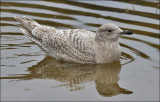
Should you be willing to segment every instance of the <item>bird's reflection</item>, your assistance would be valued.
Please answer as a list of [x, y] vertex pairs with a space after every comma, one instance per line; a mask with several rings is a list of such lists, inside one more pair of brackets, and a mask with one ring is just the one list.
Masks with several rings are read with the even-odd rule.
[[23, 80], [28, 79], [38, 78], [43, 79], [52, 79], [65, 83], [65, 84], [58, 86], [69, 86], [71, 91], [77, 91], [82, 89], [85, 88], [81, 86], [82, 83], [91, 82], [95, 81], [97, 92], [101, 95], [107, 97], [109, 97], [120, 94], [131, 94], [132, 92], [120, 87], [118, 84], [119, 79], [119, 75], [121, 68], [121, 66], [120, 61], [115, 62], [110, 64], [103, 64], [99, 65], [87, 64], [80, 64], [70, 63], [58, 61], [50, 57], [46, 57], [36, 65], [32, 66], [27, 70], [31, 73], [27, 75], [26, 75], [22, 78]]

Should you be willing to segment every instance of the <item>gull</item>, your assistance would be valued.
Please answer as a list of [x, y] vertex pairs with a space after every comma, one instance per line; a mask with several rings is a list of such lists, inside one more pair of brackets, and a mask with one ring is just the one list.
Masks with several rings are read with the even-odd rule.
[[59, 30], [54, 27], [46, 26], [40, 24], [28, 17], [24, 16], [21, 18], [17, 16], [13, 17], [20, 23], [20, 29], [24, 35], [28, 37], [31, 41], [35, 42], [47, 55], [52, 57], [58, 60], [61, 60], [69, 62], [80, 63], [86, 64], [88, 63], [95, 64], [106, 63], [110, 63], [119, 60], [122, 52], [121, 48], [118, 41], [118, 38], [122, 35], [126, 34], [131, 35], [132, 33], [131, 31], [125, 30], [120, 29], [117, 25], [110, 23], [108, 23], [101, 25], [95, 33], [94, 32], [83, 29], [75, 29]]

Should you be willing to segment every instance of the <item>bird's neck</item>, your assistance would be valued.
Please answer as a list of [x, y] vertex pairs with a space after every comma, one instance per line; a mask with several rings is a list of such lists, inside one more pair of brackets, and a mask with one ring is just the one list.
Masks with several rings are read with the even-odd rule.
[[110, 46], [118, 46], [119, 44], [119, 42], [117, 41], [112, 41], [108, 40], [110, 41], [96, 41], [96, 45], [98, 45], [98, 47], [105, 47], [110, 48]]
[[118, 43], [118, 39], [106, 39], [98, 37], [95, 37], [95, 42], [99, 43], [99, 44], [103, 43], [101, 44], [107, 43], [111, 44], [112, 43]]

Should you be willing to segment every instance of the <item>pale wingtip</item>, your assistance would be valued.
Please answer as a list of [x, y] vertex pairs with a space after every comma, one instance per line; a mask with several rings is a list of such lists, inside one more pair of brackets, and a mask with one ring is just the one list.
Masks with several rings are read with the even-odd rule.
[[[17, 16], [12, 17], [17, 21], [19, 22], [19, 19], [21, 19]], [[20, 24], [12, 24], [18, 27], [22, 27], [22, 25]]]
[[12, 17], [19, 22], [20, 22], [21, 18], [17, 16]]
[[30, 21], [35, 21], [30, 18], [26, 16], [23, 16], [23, 19]]
[[17, 16], [12, 17], [17, 20], [18, 19], [20, 18]]
[[[21, 17], [15, 15], [13, 18], [18, 19]], [[22, 17], [24, 18], [28, 18], [30, 17], [24, 16]]]
[[27, 16], [23, 16], [24, 19], [29, 17], [27, 17]]

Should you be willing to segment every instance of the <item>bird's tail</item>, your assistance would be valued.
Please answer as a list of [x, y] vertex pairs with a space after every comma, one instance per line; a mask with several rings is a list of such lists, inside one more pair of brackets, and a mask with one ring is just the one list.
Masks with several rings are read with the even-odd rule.
[[25, 35], [31, 39], [33, 42], [35, 40], [33, 35], [32, 34], [33, 29], [35, 29], [37, 27], [41, 26], [41, 25], [37, 23], [37, 22], [28, 17], [24, 16], [25, 17], [21, 18], [17, 16], [13, 17], [21, 24], [18, 26], [22, 27], [20, 29], [24, 34]]

